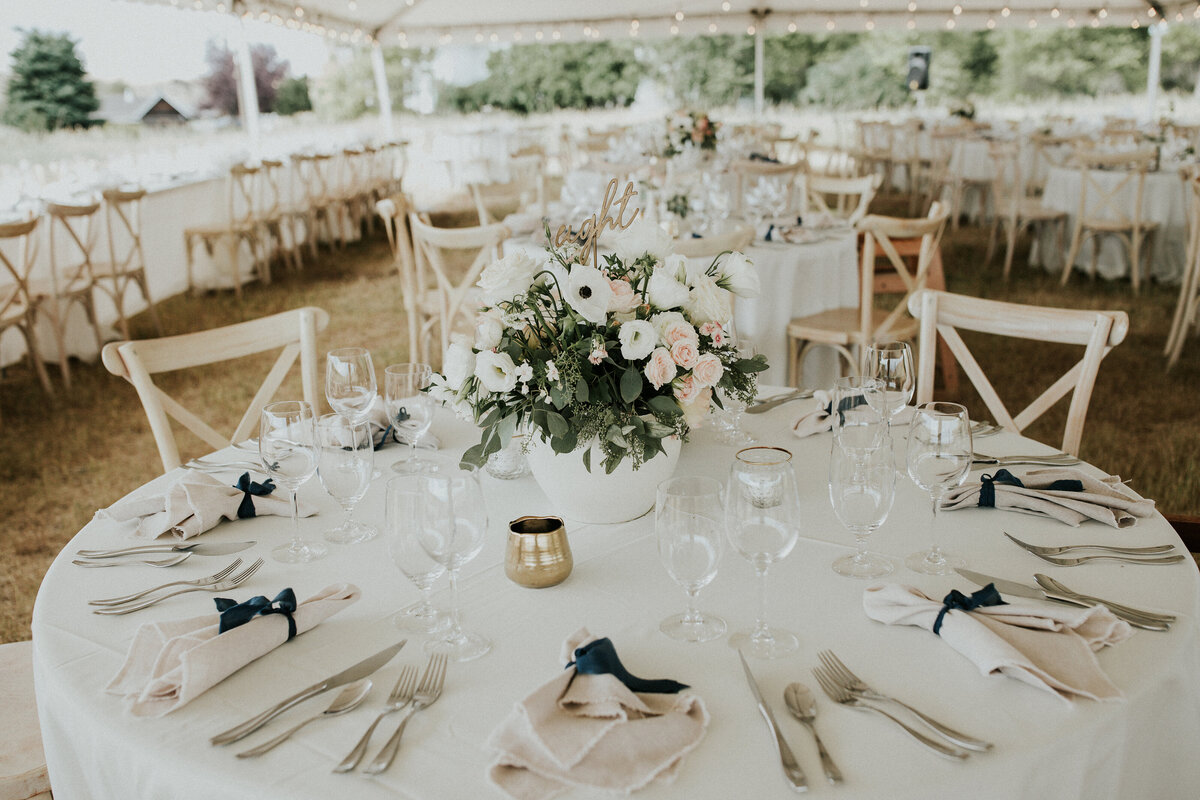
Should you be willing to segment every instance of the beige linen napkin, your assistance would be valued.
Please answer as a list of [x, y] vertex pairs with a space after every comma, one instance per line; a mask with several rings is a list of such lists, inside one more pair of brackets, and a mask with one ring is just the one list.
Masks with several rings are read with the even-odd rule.
[[[1142, 497], [1122, 483], [1118, 476], [1094, 477], [1070, 466], [1030, 470], [1018, 478], [1024, 487], [994, 482], [996, 508], [1048, 516], [1073, 527], [1090, 518], [1116, 528], [1125, 528], [1135, 524], [1136, 518], [1149, 517], [1154, 513], [1154, 501]], [[978, 507], [983, 481], [964, 485], [948, 492], [942, 500], [941, 508], [948, 511]], [[1058, 480], [1080, 481], [1082, 491], [1053, 490], [1046, 488]]]
[[833, 398], [833, 393], [823, 390], [816, 390], [813, 395], [813, 400], [817, 403], [816, 407], [802, 415], [793, 425], [793, 433], [798, 438], [803, 438], [820, 433], [832, 431], [833, 420], [830, 410]]
[[[971, 611], [949, 610], [943, 619], [939, 635], [946, 643], [973, 662], [984, 675], [998, 672], [1055, 694], [1064, 699], [1118, 700], [1124, 696], [1102, 671], [1093, 652], [1125, 640], [1133, 633], [1129, 625], [1100, 605], [1089, 608], [1054, 607], [1031, 603], [1020, 598], [1003, 597], [1006, 605], [986, 606]], [[943, 605], [912, 586], [888, 584], [867, 588], [862, 602], [868, 618], [891, 625], [915, 625], [931, 631]]]
[[[214, 613], [188, 619], [144, 624], [136, 633], [123, 665], [106, 689], [107, 693], [125, 696], [134, 716], [161, 717], [187, 703], [238, 670], [287, 641], [288, 621], [281, 613], [256, 617], [247, 623], [218, 635], [219, 614]], [[361, 594], [357, 586], [342, 583], [329, 586], [298, 605], [293, 615], [297, 637], [356, 601]]]
[[[128, 498], [96, 513], [98, 517], [121, 522], [138, 520], [135, 536], [153, 539], [171, 532], [181, 539], [188, 539], [212, 529], [224, 519], [235, 521], [239, 519], [237, 512], [245, 494], [231, 483], [206, 473], [188, 470], [163, 493], [142, 495]], [[270, 494], [253, 496], [253, 502], [256, 516], [291, 516], [291, 506], [287, 491], [278, 488]], [[317, 511], [307, 503], [298, 502], [299, 515], [303, 517], [314, 515]]]
[[[702, 700], [695, 694], [634, 693], [612, 674], [577, 674], [573, 665], [521, 701], [493, 734], [488, 745], [499, 753], [488, 774], [498, 787], [516, 800], [546, 800], [571, 787], [595, 788], [628, 794], [655, 780], [673, 781], [684, 756], [700, 743], [710, 720]], [[574, 649], [596, 639], [583, 629], [566, 641], [564, 662], [571, 660]]]
[[[376, 450], [392, 441], [397, 441], [407, 446], [408, 442], [409, 432], [401, 428], [388, 434], [387, 440], [381, 442], [380, 438], [390, 425], [383, 396], [377, 394], [370, 408], [368, 422], [371, 428], [372, 435]], [[437, 436], [430, 431], [426, 431], [418, 441], [418, 446], [430, 447], [435, 450], [440, 449], [440, 441]]]

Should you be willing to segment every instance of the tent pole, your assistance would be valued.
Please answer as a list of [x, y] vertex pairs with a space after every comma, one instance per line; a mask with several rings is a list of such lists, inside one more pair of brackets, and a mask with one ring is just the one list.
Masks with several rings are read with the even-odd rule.
[[763, 25], [764, 20], [760, 18], [755, 26], [754, 41], [754, 112], [756, 118], [761, 118], [764, 111], [764, 58]]
[[1162, 38], [1167, 30], [1167, 22], [1164, 20], [1156, 24], [1149, 26], [1150, 45], [1149, 64], [1147, 87], [1147, 120], [1153, 122], [1156, 116], [1156, 104], [1160, 86], [1162, 47]]
[[384, 140], [391, 142], [395, 137], [392, 107], [381, 44], [376, 40], [371, 46], [371, 60]]
[[243, 126], [250, 140], [250, 150], [252, 161], [261, 160], [261, 138], [259, 120], [259, 109], [255, 77], [249, 42], [249, 36], [243, 19], [239, 18], [239, 29], [236, 37], [237, 57], [239, 72], [238, 88], [239, 94], [239, 108], [241, 113]]

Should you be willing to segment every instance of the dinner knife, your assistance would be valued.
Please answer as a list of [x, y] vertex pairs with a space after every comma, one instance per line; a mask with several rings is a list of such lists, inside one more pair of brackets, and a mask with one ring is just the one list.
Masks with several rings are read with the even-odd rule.
[[392, 659], [406, 644], [407, 640], [402, 640], [370, 657], [293, 695], [252, 718], [230, 729], [211, 738], [210, 743], [214, 745], [226, 745], [237, 741], [252, 733], [283, 712], [299, 703], [331, 689], [362, 679], [372, 674]]
[[781, 396], [753, 403], [746, 408], [745, 413], [754, 414], [763, 413], [783, 404], [802, 399], [808, 399], [814, 397], [814, 392], [810, 390], [797, 390]]
[[200, 556], [220, 556], [240, 552], [255, 545], [256, 541], [222, 543], [210, 542], [189, 542], [154, 544], [106, 550], [78, 550], [75, 555], [85, 558], [107, 558], [133, 555], [160, 554], [178, 552], [188, 552]]
[[956, 568], [957, 573], [982, 587], [991, 582], [1002, 596], [1006, 594], [1035, 599], [1050, 600], [1083, 607], [1090, 607], [1097, 604], [1104, 605], [1116, 616], [1136, 627], [1149, 630], [1166, 631], [1175, 618], [1169, 615], [1162, 615], [1144, 611], [1092, 597], [1043, 589], [1000, 578], [993, 577], [964, 568]]
[[805, 776], [783, 736], [771, 711], [765, 702], [755, 679], [740, 649], [738, 654], [757, 705], [774, 737], [776, 747], [784, 773], [795, 790], [803, 792], [808, 790]]

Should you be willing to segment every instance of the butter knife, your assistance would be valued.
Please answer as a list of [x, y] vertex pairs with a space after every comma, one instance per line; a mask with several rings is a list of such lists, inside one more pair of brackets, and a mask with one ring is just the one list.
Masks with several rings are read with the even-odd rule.
[[813, 398], [814, 394], [813, 390], [797, 390], [777, 397], [749, 404], [744, 413], [753, 414], [763, 413], [783, 404], [797, 400]]
[[776, 749], [779, 756], [784, 773], [794, 789], [801, 792], [806, 792], [808, 787], [805, 776], [784, 738], [770, 709], [765, 702], [755, 679], [740, 649], [738, 653], [748, 682], [759, 709], [763, 716], [771, 733], [774, 737]]
[[80, 550], [75, 553], [79, 557], [96, 559], [135, 555], [182, 553], [190, 553], [200, 556], [216, 556], [237, 553], [254, 546], [256, 541], [226, 543], [206, 542], [192, 542], [153, 544], [105, 550]]
[[402, 640], [370, 657], [293, 695], [252, 718], [230, 729], [211, 738], [210, 743], [214, 745], [226, 745], [237, 741], [252, 733], [283, 712], [297, 704], [333, 688], [354, 682], [370, 675], [391, 660], [404, 646], [407, 640]]

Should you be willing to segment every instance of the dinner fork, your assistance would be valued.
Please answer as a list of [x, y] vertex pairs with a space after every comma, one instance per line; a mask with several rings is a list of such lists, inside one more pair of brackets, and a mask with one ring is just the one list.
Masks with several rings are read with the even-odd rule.
[[231, 471], [248, 471], [266, 474], [265, 466], [260, 462], [238, 461], [211, 461], [200, 458], [189, 460], [185, 465], [186, 468], [208, 473], [213, 473]]
[[976, 421], [971, 423], [970, 430], [972, 437], [984, 437], [1004, 431], [1004, 428], [993, 423], [982, 421]]
[[406, 665], [402, 670], [400, 675], [385, 703], [383, 712], [379, 713], [350, 753], [334, 769], [334, 773], [344, 773], [352, 771], [358, 766], [366, 752], [369, 741], [379, 723], [388, 715], [404, 708], [412, 702], [417, 683], [417, 671], [415, 666]]
[[264, 563], [263, 559], [259, 558], [245, 570], [229, 578], [210, 585], [185, 587], [139, 603], [93, 609], [93, 614], [106, 615], [121, 615], [144, 609], [154, 605], [166, 599], [185, 593], [196, 591], [222, 592], [231, 590], [243, 583], [259, 570]]
[[1058, 566], [1075, 566], [1097, 560], [1113, 560], [1123, 563], [1153, 565], [1165, 565], [1178, 563], [1185, 560], [1185, 556], [1178, 554], [1165, 556], [1142, 558], [1113, 554], [1102, 554], [1071, 557], [1055, 557], [1030, 551], [1033, 555], [1048, 563]]
[[939, 734], [953, 743], [967, 749], [979, 751], [985, 751], [993, 747], [992, 743], [977, 739], [962, 733], [941, 723], [898, 699], [875, 690], [846, 667], [844, 663], [830, 650], [818, 652], [818, 657], [835, 679], [851, 693], [866, 699], [892, 702], [906, 709]]
[[1095, 549], [1117, 554], [1130, 555], [1156, 555], [1170, 552], [1174, 550], [1174, 546], [1169, 544], [1141, 547], [1132, 547], [1096, 544], [1075, 544], [1060, 546], [1040, 546], [1031, 544], [1018, 539], [1007, 532], [1003, 532], [1005, 536], [1016, 544], [1035, 555], [1052, 556], [1057, 556], [1067, 552], [1082, 549]]
[[972, 458], [972, 466], [1002, 466], [1023, 465], [1068, 466], [1079, 464], [1081, 460], [1074, 456], [1064, 453], [1058, 453], [1047, 455], [1031, 455], [1027, 454], [1003, 456], [993, 456], [985, 454], [973, 453]]
[[72, 560], [72, 564], [89, 568], [131, 565], [147, 565], [155, 567], [168, 567], [177, 565], [191, 556], [190, 552], [175, 554], [163, 559], [128, 558], [124, 560], [117, 558], [95, 558], [83, 557]]
[[411, 709], [402, 720], [398, 728], [373, 761], [364, 771], [368, 774], [378, 774], [388, 769], [396, 757], [402, 735], [408, 722], [415, 713], [429, 707], [441, 696], [447, 665], [447, 656], [443, 654], [435, 654], [430, 657], [420, 685], [416, 691]]
[[243, 563], [239, 556], [228, 566], [210, 576], [194, 579], [173, 581], [125, 596], [89, 601], [89, 605], [99, 605], [103, 606], [118, 605], [133, 602], [147, 595], [172, 586], [203, 586], [218, 582], [228, 576]]
[[821, 667], [814, 667], [812, 671], [818, 683], [830, 699], [837, 703], [854, 708], [872, 711], [885, 717], [894, 722], [917, 741], [940, 755], [957, 760], [964, 760], [970, 755], [967, 751], [942, 744], [927, 737], [889, 713], [860, 699], [839, 683]]

